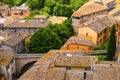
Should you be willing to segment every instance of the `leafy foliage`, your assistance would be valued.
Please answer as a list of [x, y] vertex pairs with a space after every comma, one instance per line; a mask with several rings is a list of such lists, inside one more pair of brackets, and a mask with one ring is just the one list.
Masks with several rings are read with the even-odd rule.
[[108, 50], [107, 59], [109, 60], [113, 60], [114, 55], [115, 57], [116, 47], [116, 35], [115, 37], [116, 33], [115, 26], [113, 26], [112, 29], [110, 37], [108, 44], [108, 47], [107, 52]]
[[85, 3], [89, 1], [90, 0], [71, 0], [71, 1], [70, 5], [74, 8], [72, 9], [75, 10], [77, 9]]
[[34, 13], [34, 10], [38, 10], [39, 12], [39, 14], [51, 15], [62, 16], [71, 17], [71, 15], [73, 12], [74, 11], [80, 7], [81, 6], [88, 1], [90, 0], [0, 0], [0, 2], [2, 2], [6, 4], [9, 4], [11, 6], [18, 6], [25, 2], [26, 2], [26, 6], [27, 4]]
[[95, 50], [107, 50], [108, 46], [108, 40], [107, 42], [102, 45], [103, 46], [98, 46], [93, 49]]
[[27, 0], [26, 3], [30, 8], [32, 10], [36, 9], [40, 9], [44, 7], [45, 0]]
[[59, 16], [65, 16], [70, 17], [73, 12], [72, 7], [68, 5], [62, 4], [58, 4], [60, 3], [56, 4], [56, 5], [53, 9], [53, 11], [54, 15]]
[[6, 4], [9, 4], [11, 6], [18, 6], [25, 2], [25, 0], [14, 0], [16, 1], [12, 0], [0, 0], [0, 2], [2, 2]]
[[31, 52], [36, 53], [40, 52], [38, 53], [43, 53], [49, 51], [51, 49], [58, 49], [61, 45], [62, 43], [59, 36], [54, 32], [47, 28], [44, 28], [40, 30], [35, 33], [30, 40], [30, 43], [28, 44], [27, 45], [30, 51]]
[[40, 30], [35, 33], [34, 34], [31, 38], [29, 43], [27, 43], [27, 47], [29, 48], [30, 52], [35, 53], [43, 53], [49, 51], [51, 49], [59, 49], [65, 42], [70, 36], [74, 35], [74, 33], [72, 25], [70, 22], [71, 22], [71, 19], [66, 20], [63, 24], [57, 24], [53, 25], [51, 24], [47, 26], [49, 27]]

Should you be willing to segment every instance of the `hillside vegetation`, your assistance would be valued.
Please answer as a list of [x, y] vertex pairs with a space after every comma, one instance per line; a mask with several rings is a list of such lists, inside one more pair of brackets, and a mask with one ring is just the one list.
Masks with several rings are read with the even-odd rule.
[[63, 16], [70, 17], [73, 12], [89, 0], [0, 0], [0, 2], [4, 3], [2, 4], [7, 4], [11, 6], [17, 6], [21, 5], [21, 4], [26, 2], [27, 3], [25, 4], [29, 6], [31, 10], [33, 15], [30, 16], [32, 16], [36, 14], [44, 14], [48, 16], [53, 15], [59, 16]]

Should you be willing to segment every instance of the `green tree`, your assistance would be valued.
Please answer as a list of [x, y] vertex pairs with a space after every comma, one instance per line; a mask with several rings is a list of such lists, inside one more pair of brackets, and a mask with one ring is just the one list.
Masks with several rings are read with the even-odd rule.
[[1, 0], [2, 2], [11, 6], [18, 6], [20, 5], [25, 1], [21, 0], [15, 0], [17, 1], [11, 0]]
[[69, 5], [71, 1], [69, 0], [63, 0], [63, 4], [68, 4]]
[[47, 28], [42, 29], [38, 31], [35, 33], [34, 34], [31, 38], [29, 43], [27, 43], [27, 46], [30, 51], [30, 52], [35, 53], [47, 52], [48, 51], [51, 49], [58, 49], [66, 42], [69, 37], [74, 35], [73, 27], [71, 23], [70, 24], [71, 20], [72, 19], [70, 19], [66, 20], [63, 24], [54, 24], [56, 25], [49, 24], [47, 27]]
[[14, 6], [14, 0], [4, 0], [2, 1], [6, 4], [9, 4], [10, 6]]
[[38, 9], [42, 9], [44, 6], [45, 0], [27, 0], [26, 3], [30, 8], [31, 10]]
[[73, 10], [75, 10], [82, 6], [83, 4], [89, 1], [90, 0], [71, 0], [70, 6], [72, 6]]
[[49, 7], [45, 7], [41, 9], [40, 12], [45, 12], [49, 14], [51, 14], [52, 13], [50, 8]]
[[35, 53], [44, 53], [50, 50], [51, 49], [57, 49], [61, 47], [62, 43], [59, 36], [54, 32], [47, 28], [44, 28], [40, 30], [35, 33], [31, 38], [29, 43], [27, 43], [27, 47], [29, 48], [30, 52]]
[[53, 9], [53, 13], [57, 16], [63, 16], [70, 17], [73, 12], [72, 7], [68, 5], [64, 4], [61, 4], [57, 3], [55, 7]]
[[51, 25], [53, 24], [48, 25], [48, 28], [55, 32], [60, 38], [63, 44], [67, 41], [68, 38], [74, 35], [73, 27], [71, 23], [71, 19], [66, 20], [63, 24], [59, 24]]
[[14, 0], [14, 5], [18, 6], [22, 4], [22, 0], [16, 0], [15, 2]]
[[112, 29], [110, 37], [108, 44], [107, 55], [107, 59], [109, 60], [113, 60], [114, 55], [115, 57], [116, 47], [116, 35], [115, 37], [116, 33], [115, 26], [113, 26]]
[[74, 35], [74, 30], [72, 24], [72, 18], [67, 19], [65, 22], [64, 20], [63, 26], [67, 27], [67, 28], [69, 31], [71, 36]]

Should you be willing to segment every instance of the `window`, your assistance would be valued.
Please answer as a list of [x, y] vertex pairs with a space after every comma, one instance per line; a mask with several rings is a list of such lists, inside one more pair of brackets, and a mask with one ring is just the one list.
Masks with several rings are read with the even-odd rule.
[[14, 13], [14, 15], [18, 15], [18, 13]]
[[97, 45], [99, 45], [99, 41], [97, 41]]
[[69, 46], [67, 46], [67, 49], [69, 49]]
[[77, 46], [77, 49], [79, 49], [79, 46]]
[[22, 10], [19, 14], [22, 16], [23, 14]]
[[84, 80], [86, 80], [86, 77], [87, 73], [85, 71], [84, 73]]
[[71, 70], [71, 67], [66, 67], [66, 70]]
[[88, 36], [88, 33], [86, 33], [86, 36]]
[[89, 38], [92, 39], [92, 37]]

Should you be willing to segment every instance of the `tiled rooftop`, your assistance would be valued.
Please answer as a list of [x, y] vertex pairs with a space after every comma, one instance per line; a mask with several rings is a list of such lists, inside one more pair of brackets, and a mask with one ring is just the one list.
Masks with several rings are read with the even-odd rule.
[[69, 38], [62, 47], [62, 48], [65, 47], [66, 47], [71, 44], [76, 44], [88, 46], [94, 46], [94, 43], [84, 38], [84, 37], [73, 36]]
[[0, 64], [6, 66], [9, 64], [14, 57], [14, 54], [13, 53], [9, 53], [2, 51], [0, 51]]
[[114, 23], [115, 25], [117, 21], [117, 20], [111, 16], [107, 15], [103, 15], [99, 16], [94, 17], [96, 18], [91, 18], [91, 19], [85, 22], [78, 26], [80, 27], [84, 27], [88, 26], [92, 29], [98, 33], [99, 33], [105, 29], [107, 27], [112, 27]]
[[21, 34], [15, 34], [10, 36], [2, 43], [4, 44], [12, 47], [16, 45], [27, 37], [29, 35], [23, 34], [25, 35]]
[[43, 15], [35, 15], [34, 19], [35, 18], [43, 18], [47, 19], [47, 16]]
[[28, 7], [21, 7], [13, 6], [15, 7], [11, 7], [11, 10], [28, 10]]
[[0, 6], [0, 9], [5, 9], [9, 8], [7, 5], [5, 6]]
[[49, 18], [48, 21], [51, 21], [52, 24], [60, 24], [66, 20], [67, 18], [68, 17], [57, 16], [53, 16]]
[[72, 54], [74, 55], [68, 53], [68, 54], [65, 55], [61, 54], [57, 59], [55, 63], [56, 66], [71, 67], [89, 67], [93, 65], [93, 63], [94, 65], [97, 59], [96, 58], [98, 57], [92, 56], [84, 56], [76, 55]]
[[[105, 4], [115, 1], [113, 0], [104, 0], [100, 1], [103, 2]], [[95, 2], [99, 1], [100, 0], [96, 0]]]
[[104, 10], [107, 10], [107, 7], [106, 6], [102, 4], [96, 3], [92, 2], [94, 3], [90, 2], [89, 4], [89, 2], [85, 4], [72, 14], [73, 17], [79, 17], [89, 14], [97, 12]]
[[14, 22], [13, 22], [6, 26], [3, 27], [8, 28], [43, 28], [47, 26], [50, 22], [49, 21], [41, 22], [38, 20], [19, 20]]
[[120, 63], [118, 62], [112, 62], [108, 61], [110, 62], [104, 62], [99, 64], [95, 64], [94, 67], [94, 72], [95, 76], [94, 74], [94, 80], [120, 80]]
[[[84, 71], [76, 70], [68, 70], [66, 73], [66, 79], [64, 80], [84, 80]], [[93, 71], [86, 71], [87, 74], [86, 79], [87, 80], [93, 80]]]
[[[112, 62], [108, 61], [104, 62], [94, 63], [91, 65], [92, 69], [88, 69], [87, 68], [89, 67], [86, 67], [85, 66], [81, 68], [81, 66], [76, 67], [74, 66], [75, 67], [71, 66], [74, 64], [75, 65], [79, 63], [80, 61], [86, 64], [85, 58], [86, 60], [91, 57], [92, 58], [94, 57], [89, 56], [82, 56], [81, 53], [75, 54], [74, 56], [74, 52], [75, 52], [74, 50], [72, 54], [71, 52], [71, 56], [69, 52], [70, 51], [65, 52], [67, 51], [53, 50], [51, 50], [40, 59], [35, 63], [33, 67], [20, 77], [19, 80], [84, 80], [84, 78], [88, 80], [111, 80], [115, 79], [116, 80], [120, 80], [120, 63], [118, 62]], [[88, 64], [91, 64], [92, 61], [94, 61], [96, 62], [97, 60], [90, 59]], [[60, 64], [59, 67], [57, 64], [56, 66], [56, 62]], [[68, 66], [66, 66], [66, 64], [71, 64]], [[61, 64], [65, 66], [60, 66]], [[84, 57], [84, 59], [82, 59], [82, 57]], [[87, 69], [87, 70], [85, 70], [85, 68]], [[69, 55], [67, 54], [69, 53]], [[79, 58], [80, 56], [81, 58]], [[62, 64], [61, 62], [62, 60]], [[86, 76], [85, 74], [86, 72]]]
[[[73, 61], [64, 61], [63, 63], [67, 64], [71, 64], [72, 63], [76, 65], [77, 63], [78, 62], [82, 60], [84, 61], [87, 58], [87, 55], [83, 60], [81, 53], [83, 53], [79, 50], [80, 51], [64, 51], [56, 50], [52, 50], [47, 53], [40, 59], [35, 63], [33, 67], [24, 74], [23, 75], [19, 80], [68, 80], [66, 79], [73, 76], [71, 75], [70, 74], [71, 74], [72, 70], [71, 72], [67, 70], [66, 69], [67, 66], [65, 64], [64, 67], [61, 67], [55, 64], [57, 62], [59, 64], [63, 64], [56, 60], [61, 60], [60, 58], [64, 59], [65, 60], [64, 56], [65, 58], [66, 54], [69, 58], [70, 56], [68, 55], [73, 55], [76, 57], [71, 56], [73, 57], [71, 57]], [[80, 77], [81, 75], [78, 74], [82, 74], [84, 73], [80, 72], [73, 70], [73, 75]], [[70, 80], [75, 80], [79, 79], [76, 77], [74, 77]], [[80, 66], [76, 66], [79, 67], [75, 69], [77, 70], [81, 67], [82, 67], [82, 65]], [[81, 58], [76, 58], [77, 56], [80, 57], [81, 55]], [[66, 73], [70, 75], [66, 76], [67, 75], [65, 75]], [[91, 74], [91, 72], [87, 72], [90, 74]], [[88, 63], [86, 64], [90, 64], [92, 63]], [[90, 62], [93, 60], [88, 61]], [[90, 58], [93, 59], [93, 57]], [[71, 67], [73, 66], [68, 66]], [[84, 63], [86, 62], [82, 62]]]
[[[120, 10], [120, 4], [117, 4], [115, 8], [113, 8], [110, 12], [109, 10], [109, 15], [113, 16], [119, 15], [115, 13], [118, 13]], [[117, 15], [115, 15], [115, 14], [116, 14]]]

